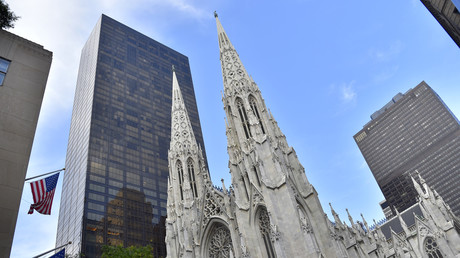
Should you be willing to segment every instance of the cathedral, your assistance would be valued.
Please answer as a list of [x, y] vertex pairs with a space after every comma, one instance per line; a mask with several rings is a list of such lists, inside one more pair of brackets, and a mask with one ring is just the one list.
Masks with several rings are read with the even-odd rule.
[[231, 186], [227, 190], [223, 181], [222, 188], [213, 186], [201, 149], [195, 138], [174, 69], [173, 73], [171, 127], [171, 142], [168, 154], [169, 169], [166, 230], [167, 257], [185, 257], [189, 258], [208, 257], [266, 257], [270, 258], [315, 257], [430, 257], [460, 257], [460, 222], [440, 196], [426, 184], [419, 175], [412, 179], [419, 196], [419, 203], [385, 222], [369, 226], [366, 220], [356, 221], [349, 215], [349, 224], [342, 221], [331, 206], [333, 218], [329, 219], [323, 210], [315, 188], [310, 184], [293, 148], [288, 145], [286, 138], [266, 106], [260, 90], [245, 69], [236, 51], [215, 13], [224, 87], [222, 99], [226, 116], [226, 130], [231, 178]]

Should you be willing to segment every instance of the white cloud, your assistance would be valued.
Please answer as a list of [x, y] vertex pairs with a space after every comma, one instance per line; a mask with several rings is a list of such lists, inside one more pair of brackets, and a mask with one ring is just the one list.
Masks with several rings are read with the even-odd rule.
[[203, 10], [189, 4], [185, 1], [181, 0], [171, 0], [169, 1], [160, 1], [158, 2], [165, 3], [169, 3], [174, 7], [178, 8], [179, 10], [188, 14], [193, 17], [200, 19], [205, 17], [207, 14], [210, 18], [211, 17], [210, 14], [208, 14]]
[[355, 80], [353, 80], [347, 83], [345, 83], [345, 82], [338, 85], [334, 84], [331, 84], [329, 88], [329, 94], [335, 95], [336, 96], [343, 101], [341, 102], [345, 104], [353, 103], [356, 101], [357, 97], [357, 92], [356, 92], [354, 84], [355, 84]]
[[[55, 123], [57, 119], [65, 118], [67, 123], [71, 112], [81, 50], [95, 24], [102, 13], [106, 14], [130, 26], [133, 25], [159, 41], [168, 41], [159, 31], [161, 27], [151, 25], [166, 15], [174, 15], [183, 19], [201, 20], [205, 15], [206, 11], [183, 0], [171, 0], [167, 1], [159, 0], [148, 1], [144, 0], [124, 1], [120, 0], [82, 1], [60, 1], [46, 0], [42, 1], [24, 0], [10, 3], [10, 8], [21, 17], [16, 23], [15, 28], [11, 32], [42, 45], [47, 49], [53, 52], [53, 59], [40, 116], [41, 123], [48, 125]], [[138, 17], [149, 17], [149, 23]], [[162, 26], [168, 26], [161, 22], [157, 22]]]
[[386, 62], [391, 60], [397, 57], [401, 52], [403, 48], [403, 45], [401, 41], [397, 40], [393, 42], [389, 45], [389, 46], [383, 49], [377, 49], [373, 48], [369, 50], [369, 56], [373, 59], [378, 62]]
[[129, 2], [122, 0], [101, 0], [100, 3], [101, 9], [108, 10], [116, 11], [122, 13], [136, 13], [146, 11], [150, 13], [160, 13], [162, 8], [172, 9], [169, 11], [179, 11], [183, 15], [185, 15], [189, 18], [199, 19], [203, 18], [207, 14], [204, 9], [200, 8], [195, 5], [189, 3], [193, 1], [175, 0], [136, 0]]
[[376, 83], [381, 83], [391, 78], [396, 74], [399, 69], [399, 65], [393, 65], [395, 66], [388, 67], [384, 69], [381, 70], [379, 74], [375, 75], [374, 78], [373, 78]]
[[351, 83], [345, 84], [345, 83], [341, 85], [341, 96], [343, 101], [348, 103], [349, 102], [355, 101], [357, 97], [357, 93], [356, 92], [353, 88], [354, 81], [349, 82]]

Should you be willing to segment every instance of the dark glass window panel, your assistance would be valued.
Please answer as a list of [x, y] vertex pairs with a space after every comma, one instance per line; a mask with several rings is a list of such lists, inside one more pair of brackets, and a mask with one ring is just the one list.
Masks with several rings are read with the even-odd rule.
[[7, 60], [0, 57], [0, 73], [7, 73], [8, 68], [10, 63], [11, 62]]

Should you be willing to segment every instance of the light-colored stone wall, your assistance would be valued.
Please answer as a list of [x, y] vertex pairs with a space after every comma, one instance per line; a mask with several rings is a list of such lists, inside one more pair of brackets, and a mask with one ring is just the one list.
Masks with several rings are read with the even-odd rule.
[[2, 86], [0, 86], [0, 211], [0, 257], [9, 257], [15, 229], [17, 217], [32, 145], [41, 105], [52, 59], [52, 53], [39, 45], [8, 32], [0, 29], [0, 57], [11, 61]]
[[[423, 216], [406, 211], [415, 222], [410, 227], [399, 213], [393, 220], [401, 224], [385, 224], [371, 229], [361, 213], [362, 222], [353, 220], [347, 209], [350, 226], [341, 220], [330, 204], [333, 221], [328, 219], [319, 201], [318, 194], [309, 182], [293, 148], [288, 145], [286, 138], [265, 105], [260, 90], [248, 75], [215, 14], [217, 25], [224, 85], [223, 103], [227, 116], [226, 131], [228, 143], [229, 167], [232, 178], [232, 187], [228, 192], [223, 181], [220, 189], [212, 186], [207, 172], [198, 174], [204, 177], [197, 181], [199, 193], [192, 196], [189, 178], [194, 178], [189, 170], [176, 166], [188, 158], [202, 160], [201, 150], [197, 150], [196, 140], [191, 134], [191, 127], [184, 106], [177, 81], [173, 78], [172, 138], [168, 155], [170, 172], [168, 183], [167, 227], [166, 240], [168, 257], [240, 257], [244, 258], [257, 257], [281, 258], [294, 257], [341, 257], [345, 258], [410, 257], [449, 257], [460, 257], [460, 219], [455, 216], [443, 199], [420, 178], [421, 186], [413, 179]], [[390, 227], [390, 236], [386, 237], [382, 228]]]

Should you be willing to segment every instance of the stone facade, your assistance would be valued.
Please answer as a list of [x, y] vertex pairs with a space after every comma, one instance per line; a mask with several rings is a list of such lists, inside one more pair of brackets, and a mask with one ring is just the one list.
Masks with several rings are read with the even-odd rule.
[[416, 225], [408, 227], [404, 220], [400, 219], [403, 232], [391, 231], [391, 237], [385, 237], [380, 224], [370, 229], [366, 221], [356, 222], [349, 215], [350, 225], [344, 224], [331, 206], [334, 222], [328, 219], [323, 210], [314, 187], [310, 184], [293, 148], [288, 145], [286, 138], [265, 105], [259, 88], [248, 75], [216, 15], [217, 28], [224, 85], [223, 103], [227, 118], [226, 131], [228, 142], [229, 166], [232, 178], [232, 186], [227, 190], [223, 181], [221, 189], [212, 185], [200, 146], [196, 143], [174, 70], [173, 75], [171, 142], [168, 155], [170, 174], [168, 185], [168, 195], [166, 229], [166, 241], [168, 257], [355, 257], [460, 257], [460, 240], [458, 220], [439, 196], [423, 182], [423, 189], [413, 180], [420, 196], [419, 204], [424, 215], [415, 217]]
[[16, 35], [0, 29], [0, 160], [0, 257], [9, 257], [14, 233], [30, 155], [43, 97], [52, 59], [52, 53], [42, 46]]

